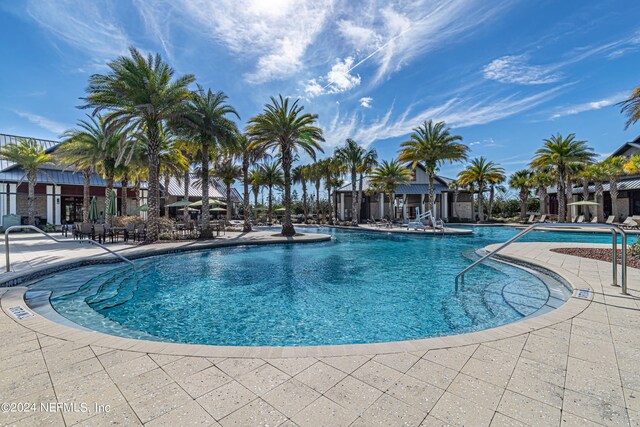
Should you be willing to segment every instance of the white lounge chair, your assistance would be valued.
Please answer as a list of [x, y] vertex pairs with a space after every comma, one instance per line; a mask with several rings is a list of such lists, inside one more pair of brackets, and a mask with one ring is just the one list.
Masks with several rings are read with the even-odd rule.
[[584, 215], [579, 215], [576, 221], [574, 222], [579, 223], [584, 223]]
[[605, 223], [608, 224], [614, 224], [615, 216], [613, 215], [609, 215]]
[[544, 214], [535, 222], [539, 223], [543, 223], [546, 222], [546, 218], [547, 216], [548, 215]]
[[639, 227], [637, 222], [631, 217], [627, 217], [624, 222], [620, 224], [620, 227], [626, 229], [638, 229]]

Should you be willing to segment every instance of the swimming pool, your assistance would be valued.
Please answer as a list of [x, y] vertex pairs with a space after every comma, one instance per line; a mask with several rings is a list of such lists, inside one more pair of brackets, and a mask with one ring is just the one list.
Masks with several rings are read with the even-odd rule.
[[[493, 261], [476, 269], [466, 276], [464, 289], [456, 295], [454, 288], [454, 276], [472, 261], [477, 249], [492, 243], [503, 242], [520, 231], [512, 227], [475, 227], [473, 236], [420, 236], [322, 228], [304, 228], [305, 233], [321, 232], [335, 237], [329, 242], [308, 244], [225, 248], [156, 256], [135, 261], [138, 270], [102, 265], [85, 267], [53, 275], [31, 285], [29, 290], [52, 291], [50, 302], [56, 311], [69, 320], [84, 327], [122, 336], [177, 342], [222, 345], [259, 345], [298, 346], [386, 342], [464, 333], [502, 325], [559, 305], [570, 296], [570, 291], [562, 284], [516, 267]], [[545, 232], [532, 232], [523, 241], [567, 241], [610, 242], [610, 235]]]

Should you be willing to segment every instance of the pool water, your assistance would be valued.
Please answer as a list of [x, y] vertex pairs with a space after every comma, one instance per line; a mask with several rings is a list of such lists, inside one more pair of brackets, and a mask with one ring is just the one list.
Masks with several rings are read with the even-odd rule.
[[[476, 258], [475, 250], [492, 243], [503, 242], [520, 231], [509, 227], [474, 227], [475, 234], [468, 236], [429, 236], [305, 227], [304, 232], [332, 234], [331, 242], [302, 244], [224, 248], [157, 256], [135, 261], [137, 270], [109, 265], [90, 266], [50, 276], [30, 286], [30, 290], [51, 290], [50, 303], [58, 313], [81, 326], [118, 335], [176, 342], [223, 345], [267, 345], [290, 346], [386, 342], [464, 333], [502, 325], [559, 306], [571, 293], [563, 284], [516, 267], [492, 261], [467, 273], [464, 289], [455, 294], [454, 276]], [[610, 235], [549, 232], [532, 232], [522, 241], [582, 241], [610, 243]]]

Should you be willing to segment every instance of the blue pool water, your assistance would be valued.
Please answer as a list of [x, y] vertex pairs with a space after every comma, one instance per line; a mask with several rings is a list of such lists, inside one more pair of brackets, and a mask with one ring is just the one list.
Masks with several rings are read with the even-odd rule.
[[[82, 326], [119, 335], [180, 342], [226, 345], [279, 345], [286, 346], [384, 342], [455, 334], [489, 328], [515, 321], [535, 312], [545, 305], [558, 306], [570, 293], [560, 284], [550, 293], [542, 278], [518, 268], [495, 262], [477, 268], [467, 275], [464, 289], [456, 295], [454, 288], [454, 276], [472, 261], [475, 249], [507, 240], [519, 231], [505, 227], [475, 227], [473, 236], [418, 236], [320, 228], [304, 228], [305, 233], [321, 232], [334, 236], [331, 242], [306, 244], [226, 248], [159, 256], [136, 261], [138, 272], [108, 265], [86, 267], [48, 277], [30, 286], [34, 290], [52, 290], [51, 305], [62, 315]], [[567, 241], [610, 242], [610, 235], [535, 232], [525, 237], [524, 241]]]

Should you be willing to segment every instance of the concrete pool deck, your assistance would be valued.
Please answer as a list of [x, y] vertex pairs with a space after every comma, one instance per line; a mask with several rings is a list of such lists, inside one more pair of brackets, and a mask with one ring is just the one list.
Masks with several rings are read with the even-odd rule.
[[[288, 357], [282, 349], [261, 357], [196, 355], [178, 354], [140, 347], [113, 348], [118, 338], [64, 328], [36, 315], [19, 320], [10, 309], [22, 305], [23, 288], [0, 288], [0, 338], [4, 345], [0, 347], [0, 393], [3, 403], [36, 403], [35, 411], [0, 411], [0, 423], [12, 425], [212, 425], [360, 426], [383, 425], [580, 425], [640, 425], [640, 373], [636, 364], [640, 354], [640, 338], [635, 333], [640, 324], [640, 270], [629, 269], [629, 296], [620, 295], [620, 288], [611, 287], [611, 263], [549, 252], [554, 247], [586, 246], [566, 243], [516, 243], [505, 250], [505, 255], [557, 271], [577, 288], [591, 288], [591, 299], [578, 298], [576, 294], [561, 308], [541, 316], [490, 330], [477, 342], [469, 344], [465, 335], [435, 339], [433, 348], [419, 347], [412, 341], [391, 344], [382, 352], [362, 353], [357, 346], [338, 346], [340, 353], [313, 351], [303, 357]], [[46, 262], [62, 262], [60, 258], [82, 255], [77, 252], [63, 255], [27, 241], [33, 250], [22, 252], [23, 262], [36, 266]], [[88, 404], [88, 411], [58, 408], [55, 403]], [[43, 411], [40, 403], [54, 404]]]

